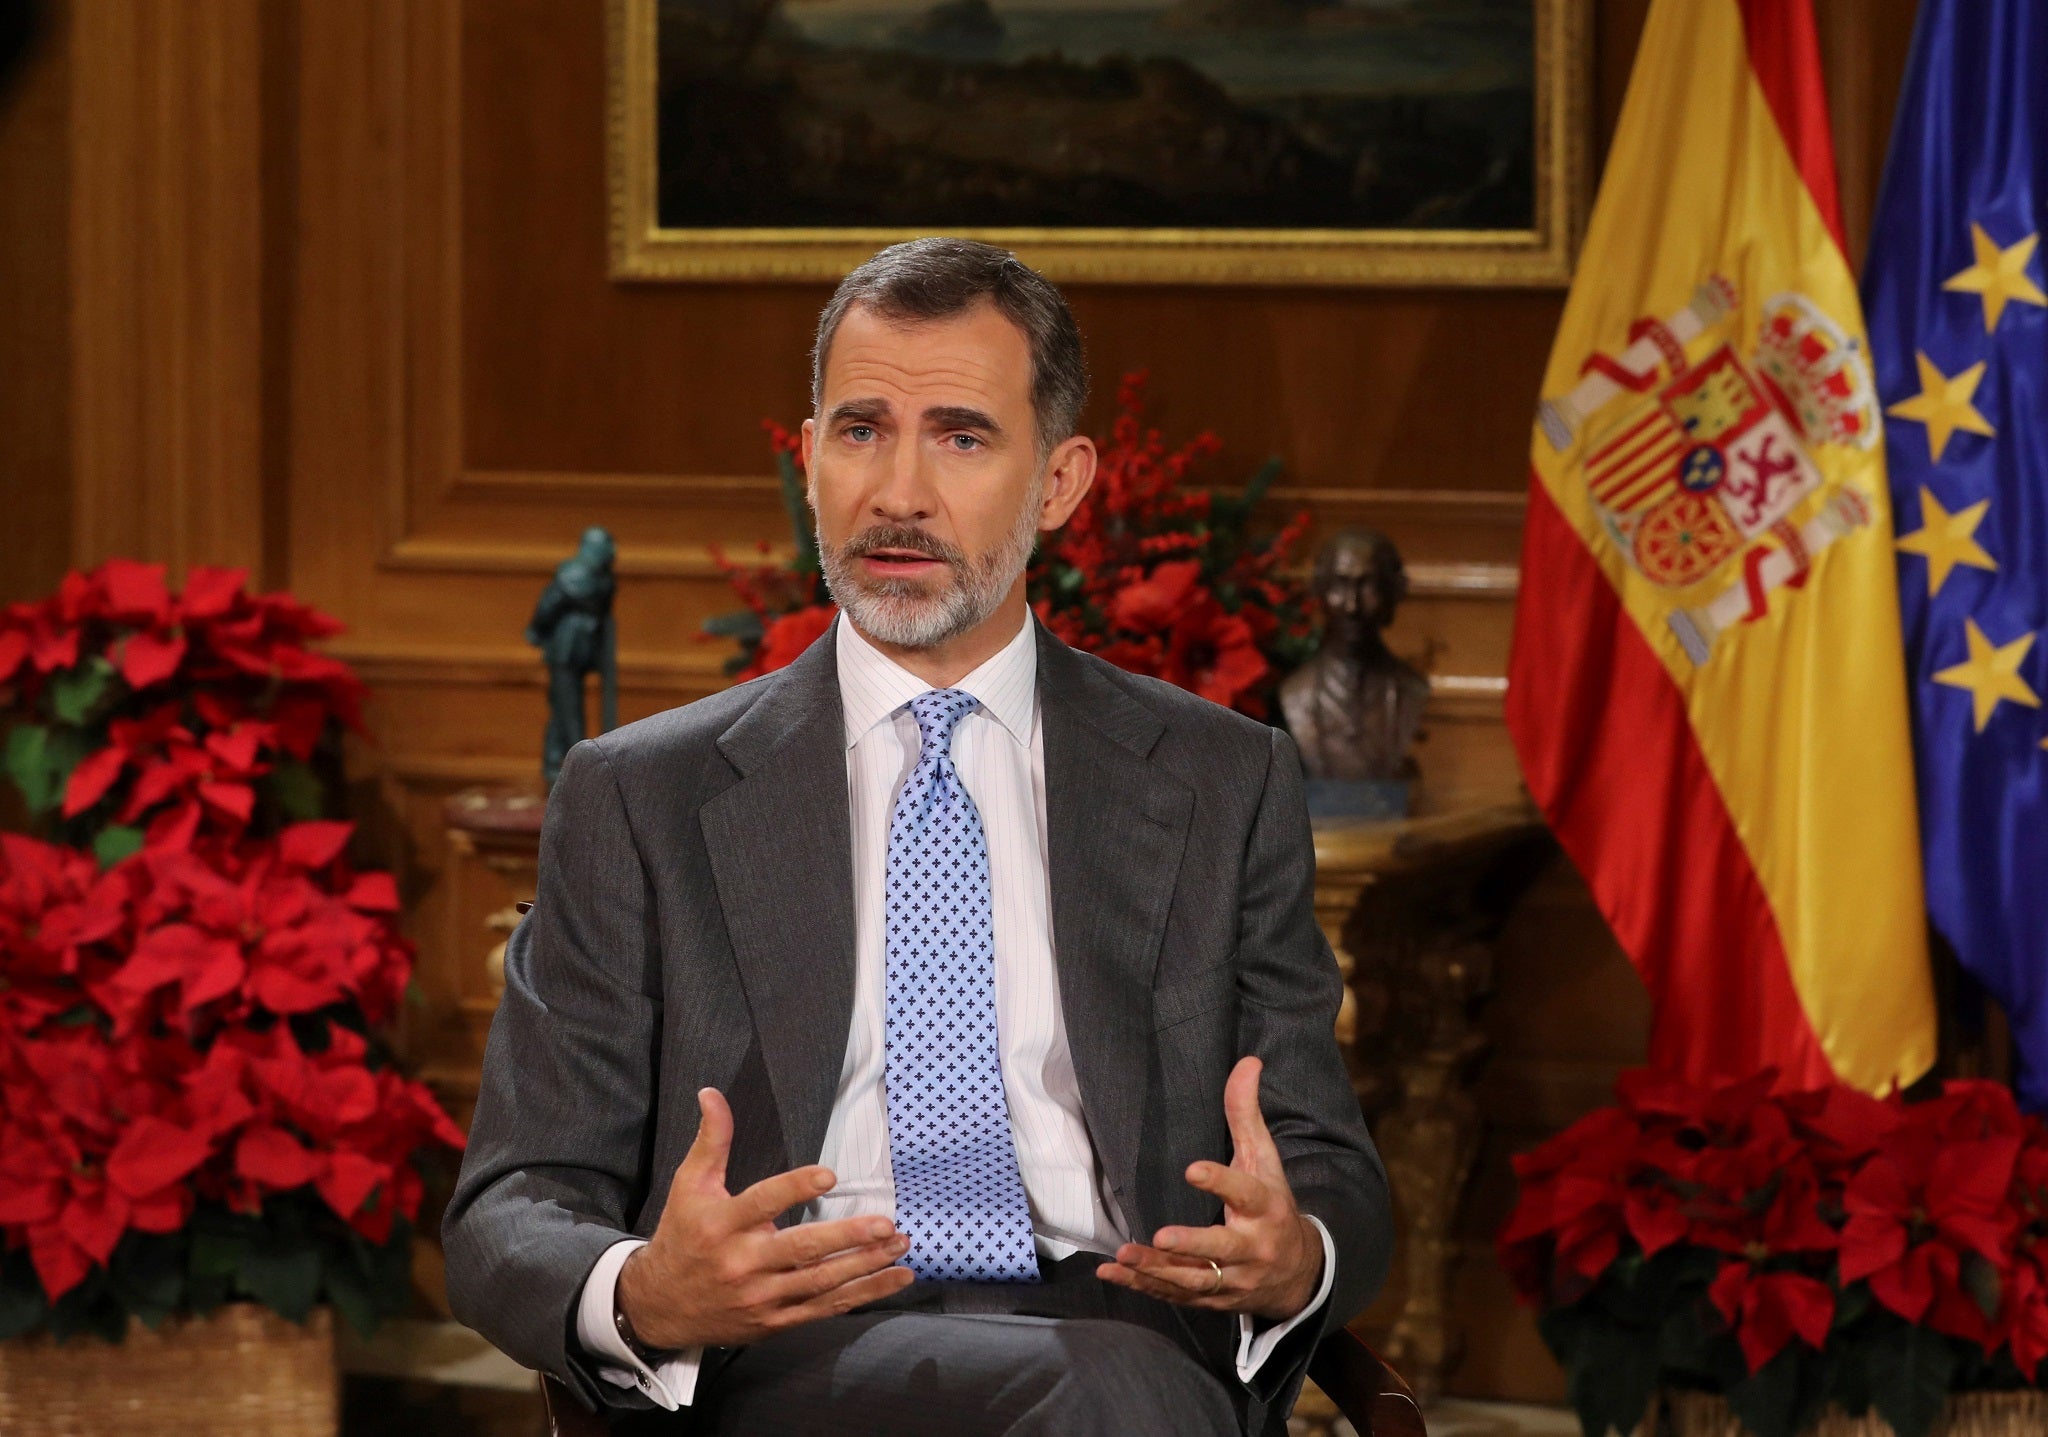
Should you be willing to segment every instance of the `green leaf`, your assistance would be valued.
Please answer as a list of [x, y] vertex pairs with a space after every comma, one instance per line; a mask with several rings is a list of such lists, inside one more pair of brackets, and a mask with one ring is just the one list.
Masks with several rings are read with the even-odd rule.
[[1997, 1269], [1979, 1254], [1972, 1251], [1965, 1254], [1961, 1266], [1960, 1281], [1987, 1321], [1995, 1321], [2001, 1308], [2001, 1283]]
[[271, 797], [279, 809], [288, 819], [300, 821], [315, 820], [322, 816], [324, 798], [323, 787], [315, 771], [303, 761], [288, 758], [280, 760], [264, 781]]
[[323, 1287], [325, 1295], [360, 1337], [368, 1338], [377, 1326], [380, 1315], [370, 1283], [361, 1265], [345, 1250], [340, 1252], [329, 1252], [323, 1265]]
[[1756, 1437], [1793, 1437], [1795, 1430], [1794, 1420], [1799, 1396], [1799, 1355], [1791, 1343], [1760, 1369], [1729, 1388], [1727, 1394], [1731, 1410]]
[[67, 724], [84, 725], [99, 702], [107, 692], [115, 671], [113, 665], [102, 655], [94, 654], [75, 668], [53, 675], [48, 691], [51, 709], [55, 716]]
[[82, 1333], [96, 1334], [111, 1343], [118, 1343], [124, 1338], [127, 1326], [126, 1315], [117, 1303], [108, 1300], [109, 1279], [105, 1269], [94, 1267], [80, 1283], [68, 1290], [52, 1305], [49, 1316], [49, 1330], [59, 1342]]
[[0, 1340], [6, 1340], [32, 1331], [47, 1319], [48, 1305], [40, 1284], [29, 1271], [24, 1282], [20, 1273], [11, 1271], [5, 1281], [0, 1281]]
[[109, 1274], [113, 1294], [123, 1308], [139, 1317], [153, 1329], [182, 1305], [185, 1286], [184, 1242], [177, 1235], [125, 1234], [110, 1263]]
[[143, 847], [144, 833], [140, 827], [129, 825], [114, 825], [101, 830], [94, 838], [92, 844], [93, 851], [102, 868], [110, 868]]
[[1870, 1390], [1873, 1405], [1899, 1437], [1925, 1437], [1941, 1414], [1949, 1393], [1956, 1354], [1948, 1338], [1898, 1319], [1873, 1336], [1869, 1351]]
[[9, 777], [23, 796], [32, 813], [38, 813], [54, 805], [55, 797], [50, 790], [47, 756], [49, 732], [43, 726], [23, 723], [9, 733], [5, 756], [5, 766]]
[[293, 1321], [303, 1321], [317, 1297], [321, 1283], [322, 1267], [319, 1251], [303, 1241], [295, 1242], [273, 1236], [269, 1240], [249, 1246], [237, 1274], [238, 1286], [251, 1297]]
[[794, 456], [785, 450], [777, 453], [778, 476], [784, 508], [789, 518], [796, 552], [793, 566], [798, 573], [815, 573], [819, 564], [806, 494], [806, 486]]
[[701, 623], [702, 630], [710, 635], [735, 639], [744, 642], [759, 642], [763, 635], [764, 627], [761, 617], [750, 609], [742, 609], [708, 617]]
[[204, 1226], [195, 1221], [188, 1261], [191, 1273], [196, 1277], [214, 1277], [231, 1279], [238, 1273], [251, 1246], [250, 1233], [233, 1229], [217, 1230], [210, 1224]]
[[1555, 1309], [1538, 1317], [1539, 1330], [1568, 1373], [1570, 1399], [1586, 1433], [1601, 1437], [1611, 1430], [1632, 1433], [1641, 1421], [1659, 1381], [1658, 1342], [1656, 1331], [1618, 1322], [1592, 1298], [1568, 1308]]
[[1283, 469], [1283, 461], [1278, 457], [1272, 457], [1262, 466], [1247, 486], [1240, 502], [1241, 511], [1247, 514], [1261, 502]]
[[25, 723], [10, 732], [5, 764], [9, 775], [22, 794], [31, 814], [38, 815], [58, 806], [72, 770], [90, 749], [86, 737], [75, 729], [56, 729]]

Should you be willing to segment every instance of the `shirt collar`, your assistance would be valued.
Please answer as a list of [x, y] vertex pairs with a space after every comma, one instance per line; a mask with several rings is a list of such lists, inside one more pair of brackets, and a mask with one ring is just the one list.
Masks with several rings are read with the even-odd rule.
[[[849, 748], [878, 723], [933, 686], [902, 667], [866, 640], [842, 614], [835, 625], [835, 644], [847, 744]], [[1017, 636], [952, 687], [972, 694], [984, 709], [1020, 744], [1029, 744], [1037, 707], [1035, 626], [1028, 612]]]

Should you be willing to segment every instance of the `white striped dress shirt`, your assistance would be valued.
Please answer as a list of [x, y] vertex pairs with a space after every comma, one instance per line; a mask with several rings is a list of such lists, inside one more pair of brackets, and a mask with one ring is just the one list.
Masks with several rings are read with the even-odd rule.
[[[1036, 677], [1036, 626], [1027, 618], [1006, 646], [954, 685], [980, 701], [954, 728], [952, 760], [981, 817], [989, 856], [999, 1045], [1005, 1096], [1038, 1248], [1054, 1259], [1082, 1249], [1111, 1254], [1130, 1237], [1087, 1132], [1066, 1032], [1053, 954], [1043, 748]], [[855, 982], [853, 1012], [838, 1087], [818, 1161], [838, 1177], [834, 1189], [806, 1206], [805, 1221], [895, 1213], [884, 1084], [885, 965], [884, 926], [886, 842], [896, 794], [918, 758], [921, 734], [907, 704], [932, 686], [877, 650], [842, 617], [834, 629], [845, 726], [855, 920]], [[610, 1363], [599, 1370], [618, 1385], [637, 1386], [660, 1405], [670, 1409], [691, 1402], [702, 1349], [692, 1348], [652, 1369], [635, 1358], [618, 1337], [611, 1315], [618, 1270], [639, 1239], [607, 1249], [586, 1281], [579, 1306], [577, 1332], [586, 1350]], [[1325, 1301], [1333, 1279], [1334, 1246], [1318, 1221], [1326, 1254], [1321, 1291], [1296, 1318], [1260, 1333], [1244, 1318], [1237, 1370], [1248, 1381], [1283, 1336]]]

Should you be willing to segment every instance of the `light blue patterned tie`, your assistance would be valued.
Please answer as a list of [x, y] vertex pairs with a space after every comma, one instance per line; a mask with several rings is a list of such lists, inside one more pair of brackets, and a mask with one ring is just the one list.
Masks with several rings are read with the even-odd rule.
[[885, 1024], [886, 1089], [897, 1226], [913, 1240], [904, 1262], [921, 1278], [995, 1282], [1039, 1281], [1030, 1217], [1003, 1091], [995, 994], [993, 929], [989, 864], [983, 825], [949, 753], [956, 723], [979, 702], [965, 691], [940, 688], [909, 702], [922, 736], [918, 761], [897, 795], [888, 835], [884, 921], [887, 982]]

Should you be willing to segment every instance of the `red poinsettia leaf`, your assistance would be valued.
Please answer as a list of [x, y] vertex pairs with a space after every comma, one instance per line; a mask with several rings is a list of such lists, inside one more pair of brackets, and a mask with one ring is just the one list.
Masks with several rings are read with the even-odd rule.
[[117, 747], [107, 747], [89, 754], [74, 767], [67, 781], [61, 812], [64, 817], [70, 818], [84, 811], [100, 800], [122, 773], [129, 756], [125, 750]]
[[317, 870], [325, 867], [341, 854], [355, 826], [347, 821], [313, 820], [289, 824], [278, 837], [279, 853], [287, 863], [309, 870]]
[[104, 1184], [98, 1184], [85, 1192], [74, 1193], [58, 1220], [59, 1230], [93, 1260], [104, 1266], [127, 1226], [131, 1206], [123, 1194]]
[[188, 924], [163, 924], [143, 934], [129, 957], [114, 974], [113, 983], [135, 992], [146, 992], [184, 977], [196, 953], [209, 941], [202, 931]]
[[272, 707], [269, 716], [274, 742], [287, 753], [301, 760], [308, 758], [316, 746], [327, 724], [328, 716], [326, 707], [317, 697], [302, 693], [288, 693], [280, 696]]
[[107, 610], [110, 615], [161, 621], [169, 616], [170, 598], [165, 583], [166, 565], [159, 563], [146, 563], [118, 557], [106, 560], [95, 574], [106, 596]]
[[1880, 1214], [1852, 1214], [1841, 1233], [1839, 1253], [1839, 1273], [1841, 1281], [1846, 1284], [1890, 1267], [1899, 1261], [1907, 1247], [1907, 1232], [1902, 1220]]
[[804, 607], [778, 617], [767, 626], [753, 662], [743, 676], [750, 677], [780, 669], [790, 664], [826, 632], [838, 611], [834, 605], [823, 604]]
[[226, 613], [243, 590], [249, 571], [244, 568], [229, 568], [207, 565], [193, 565], [188, 571], [179, 602], [180, 609], [187, 618], [212, 619]]
[[181, 1180], [207, 1159], [211, 1146], [206, 1136], [152, 1116], [143, 1116], [130, 1124], [107, 1159], [106, 1170], [109, 1183], [130, 1199], [144, 1199]]
[[53, 1178], [27, 1179], [0, 1173], [0, 1225], [14, 1225], [44, 1222], [55, 1218], [61, 1208], [64, 1191], [62, 1183]]
[[1723, 1265], [1707, 1292], [1716, 1309], [1732, 1328], [1738, 1325], [1743, 1299], [1749, 1289], [1750, 1271], [1746, 1263], [1730, 1262]]
[[1869, 1281], [1871, 1293], [1882, 1305], [1910, 1322], [1917, 1323], [1926, 1312], [1933, 1300], [1935, 1288], [1933, 1271], [1934, 1247], [1930, 1244], [1924, 1244], [1908, 1252], [1902, 1260], [1871, 1275]]
[[326, 1069], [310, 1076], [301, 1099], [303, 1109], [326, 1123], [342, 1126], [364, 1121], [376, 1113], [378, 1104], [375, 1080], [367, 1070], [358, 1066], [343, 1066]]
[[411, 1095], [415, 1107], [426, 1121], [429, 1134], [434, 1140], [447, 1147], [459, 1151], [466, 1149], [466, 1136], [443, 1109], [424, 1083], [410, 1081], [406, 1086]]
[[328, 1155], [324, 1168], [314, 1180], [316, 1188], [337, 1216], [348, 1219], [358, 1211], [388, 1170], [362, 1154], [348, 1149], [340, 1149]]
[[236, 1145], [234, 1162], [237, 1173], [272, 1190], [281, 1191], [296, 1188], [314, 1180], [320, 1169], [319, 1159], [290, 1134], [272, 1124], [252, 1125], [242, 1133]]
[[209, 733], [203, 738], [203, 746], [221, 768], [244, 775], [255, 766], [260, 747], [269, 730], [269, 724], [242, 722], [236, 724], [230, 731]]
[[395, 1218], [394, 1208], [390, 1201], [384, 1199], [381, 1190], [349, 1220], [350, 1226], [372, 1244], [380, 1246], [389, 1241]]
[[31, 1260], [48, 1298], [53, 1301], [62, 1296], [85, 1278], [92, 1266], [91, 1258], [53, 1222], [30, 1227], [28, 1237]]
[[172, 1187], [133, 1204], [130, 1217], [130, 1226], [139, 1231], [155, 1233], [167, 1233], [179, 1231], [189, 1219], [194, 1203], [194, 1196], [187, 1187]]
[[217, 939], [209, 941], [190, 956], [180, 997], [181, 1009], [187, 1014], [202, 1005], [234, 993], [243, 983], [247, 966], [240, 947], [231, 940]]
[[131, 688], [140, 690], [173, 677], [186, 654], [188, 645], [185, 636], [140, 631], [130, 635], [123, 647], [120, 662], [120, 672]]
[[1632, 1187], [1624, 1203], [1624, 1213], [1631, 1233], [1646, 1256], [1651, 1256], [1685, 1237], [1690, 1227], [1690, 1222], [1681, 1204], [1667, 1194], [1650, 1195]]
[[246, 823], [254, 812], [254, 789], [247, 783], [208, 781], [197, 785], [197, 792], [204, 801], [216, 809]]
[[0, 683], [8, 682], [26, 661], [31, 649], [31, 642], [27, 633], [17, 628], [0, 629]]
[[262, 1006], [277, 1014], [311, 1012], [341, 999], [344, 995], [339, 985], [328, 977], [308, 978], [280, 965], [271, 964], [258, 967], [248, 980], [248, 991]]
[[201, 808], [197, 801], [189, 799], [159, 813], [145, 829], [144, 844], [146, 849], [186, 850], [191, 847], [201, 816]]
[[1766, 1301], [1782, 1310], [1786, 1315], [1792, 1328], [1808, 1346], [1818, 1350], [1824, 1345], [1834, 1317], [1835, 1305], [1834, 1293], [1826, 1283], [1797, 1273], [1770, 1273], [1762, 1281]]
[[399, 911], [401, 906], [394, 876], [388, 872], [374, 871], [357, 875], [351, 885], [344, 900], [350, 907], [361, 911], [394, 913]]
[[1165, 629], [1192, 602], [1201, 574], [1201, 561], [1194, 559], [1160, 562], [1146, 578], [1119, 589], [1110, 607], [1110, 619], [1114, 627], [1141, 632]]

